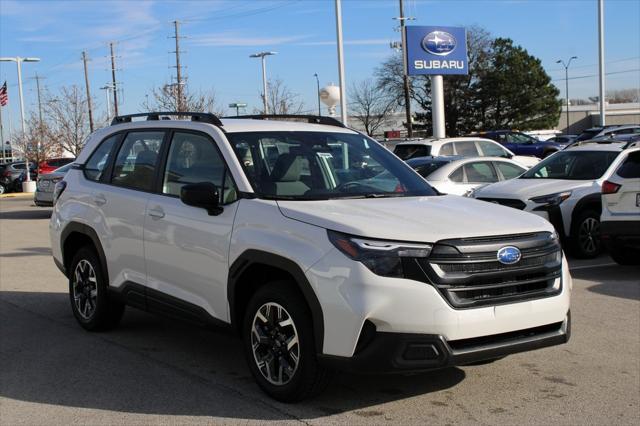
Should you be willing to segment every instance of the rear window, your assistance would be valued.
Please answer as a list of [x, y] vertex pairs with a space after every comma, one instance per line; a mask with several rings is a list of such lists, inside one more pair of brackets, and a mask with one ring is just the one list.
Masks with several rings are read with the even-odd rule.
[[638, 151], [630, 154], [624, 162], [618, 169], [616, 173], [619, 176], [623, 178], [640, 178], [640, 151]]
[[445, 162], [439, 161], [437, 162], [433, 162], [425, 164], [421, 164], [416, 166], [412, 166], [420, 175], [426, 178], [434, 172], [442, 167], [444, 165], [449, 163]]
[[419, 157], [429, 156], [431, 152], [431, 146], [418, 144], [414, 145], [406, 145], [397, 145], [394, 150], [394, 154], [398, 156], [400, 159], [405, 160], [412, 158]]

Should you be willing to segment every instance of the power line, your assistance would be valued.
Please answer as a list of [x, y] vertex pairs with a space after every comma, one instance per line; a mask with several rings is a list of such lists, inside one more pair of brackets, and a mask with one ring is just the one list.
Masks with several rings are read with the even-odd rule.
[[[610, 75], [627, 73], [636, 72], [640, 71], [640, 68], [636, 69], [634, 69], [619, 71], [617, 71], [605, 73], [605, 75]], [[589, 74], [591, 75], [586, 75], [574, 77], [569, 78], [569, 80], [580, 79], [595, 77], [599, 76], [599, 74]], [[552, 81], [563, 81], [566, 79], [564, 78], [559, 78], [555, 79], [552, 79]]]

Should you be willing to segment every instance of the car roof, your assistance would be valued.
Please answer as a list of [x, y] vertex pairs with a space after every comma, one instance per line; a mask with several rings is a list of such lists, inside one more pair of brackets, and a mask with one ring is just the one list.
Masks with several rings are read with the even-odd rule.
[[591, 143], [584, 143], [574, 146], [567, 147], [564, 151], [609, 151], [618, 152], [623, 150], [626, 144], [627, 143], [621, 142], [593, 142]]
[[470, 137], [462, 137], [442, 138], [438, 139], [434, 138], [428, 138], [409, 141], [399, 143], [395, 146], [410, 145], [430, 145], [443, 144], [449, 142], [479, 141], [486, 141], [494, 144], [498, 143], [490, 139], [479, 137], [472, 136]]

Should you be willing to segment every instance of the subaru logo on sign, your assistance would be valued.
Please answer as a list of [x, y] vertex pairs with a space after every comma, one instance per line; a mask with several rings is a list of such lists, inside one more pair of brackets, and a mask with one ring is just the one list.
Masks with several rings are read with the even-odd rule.
[[520, 250], [516, 247], [512, 246], [507, 246], [498, 250], [497, 255], [497, 259], [500, 263], [508, 265], [517, 263], [521, 258], [521, 254]]
[[434, 55], [443, 56], [449, 55], [456, 47], [456, 40], [450, 33], [443, 31], [434, 31], [426, 35], [422, 41], [422, 46], [424, 50]]

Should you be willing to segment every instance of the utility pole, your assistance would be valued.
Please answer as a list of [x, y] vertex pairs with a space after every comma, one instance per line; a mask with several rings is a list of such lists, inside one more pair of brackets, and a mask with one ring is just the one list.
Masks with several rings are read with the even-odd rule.
[[414, 18], [405, 18], [403, 0], [399, 0], [400, 15], [399, 19], [400, 23], [400, 28], [402, 39], [403, 68], [403, 84], [406, 116], [407, 128], [407, 134], [410, 139], [413, 135], [413, 132], [411, 114], [411, 103], [409, 87], [409, 79], [407, 69], [407, 52], [405, 28], [405, 20]]
[[111, 86], [108, 84], [100, 88], [100, 90], [105, 90], [106, 108], [107, 120], [108, 122], [111, 118], [111, 117], [110, 94]]
[[566, 64], [562, 59], [555, 62], [561, 64], [562, 64], [565, 69], [565, 84], [566, 106], [566, 121], [567, 125], [566, 129], [565, 134], [569, 134], [570, 119], [569, 114], [569, 109], [570, 101], [569, 94], [568, 71], [570, 65], [573, 59], [577, 59], [577, 56], [572, 56]]
[[317, 73], [315, 73], [314, 76], [316, 78], [317, 86], [317, 91], [316, 96], [317, 94], [318, 108], [318, 116], [322, 116], [321, 112], [320, 87], [319, 78]]
[[37, 157], [38, 163], [44, 159], [41, 158], [41, 143], [43, 136], [43, 131], [44, 127], [42, 109], [40, 80], [44, 78], [35, 73], [35, 77], [32, 78], [36, 81], [37, 96], [39, 117], [39, 138], [37, 142]]
[[181, 50], [180, 52], [179, 43], [180, 38], [179, 31], [179, 21], [173, 21], [174, 25], [174, 32], [175, 44], [175, 51], [170, 53], [175, 53], [176, 61], [176, 66], [175, 64], [176, 72], [176, 103], [178, 111], [184, 111], [185, 109], [184, 101], [183, 96], [183, 85], [181, 69], [180, 56]]
[[84, 71], [86, 90], [87, 101], [89, 121], [90, 127], [90, 131], [93, 132], [94, 131], [94, 127], [92, 107], [89, 80], [88, 76], [87, 59], [86, 53], [84, 50], [82, 53], [83, 64], [84, 66]]
[[114, 108], [114, 116], [118, 116], [118, 103], [117, 96], [116, 73], [115, 61], [114, 50], [114, 44], [112, 41], [110, 44], [111, 59], [112, 85], [113, 94]]
[[342, 21], [341, 0], [335, 0], [336, 29], [337, 45], [339, 80], [341, 115], [342, 122], [344, 126], [348, 126], [348, 117], [346, 93], [343, 50], [343, 40]]

